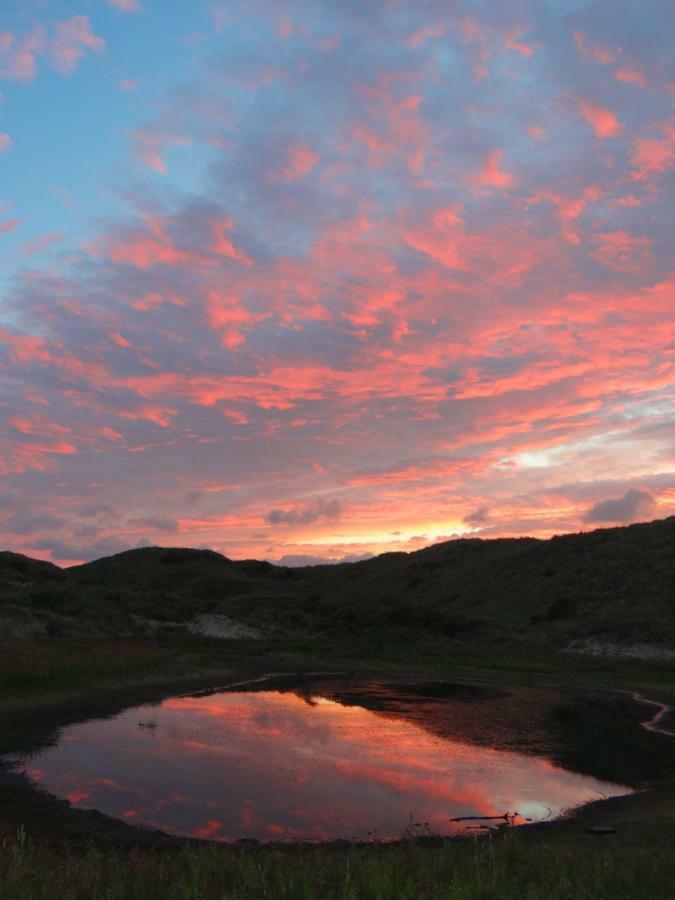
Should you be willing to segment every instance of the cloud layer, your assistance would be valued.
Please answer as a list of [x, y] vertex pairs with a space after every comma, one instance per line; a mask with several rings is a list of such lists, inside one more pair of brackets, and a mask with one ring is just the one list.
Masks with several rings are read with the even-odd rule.
[[[674, 422], [675, 308], [670, 193], [675, 158], [675, 128], [669, 119], [675, 80], [668, 67], [673, 14], [666, 4], [621, 5], [621, 15], [602, 2], [478, 3], [237, 2], [204, 5], [204, 32], [193, 36], [192, 80], [155, 95], [144, 122], [132, 125], [115, 188], [122, 202], [48, 264], [18, 262], [3, 301], [0, 356], [6, 438], [0, 447], [0, 470], [6, 485], [3, 544], [67, 562], [145, 542], [211, 546], [235, 557], [340, 558], [391, 549], [411, 549], [452, 534], [552, 534], [602, 522], [623, 522], [675, 512]], [[62, 75], [80, 79], [86, 58], [114, 52], [102, 25], [82, 14], [19, 26], [0, 35], [0, 76], [24, 91], [44, 61]], [[160, 21], [163, 3], [108, 0], [110, 18], [123, 19], [131, 54], [135, 23]], [[0, 220], [0, 241], [22, 220], [18, 209]]]

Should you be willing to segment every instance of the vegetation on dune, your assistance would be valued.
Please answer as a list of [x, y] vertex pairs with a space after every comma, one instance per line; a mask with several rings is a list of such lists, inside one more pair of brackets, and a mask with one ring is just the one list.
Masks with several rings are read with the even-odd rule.
[[205, 613], [226, 615], [261, 629], [267, 635], [303, 635], [336, 637], [384, 635], [393, 643], [427, 635], [446, 642], [539, 641], [562, 647], [574, 639], [595, 638], [620, 642], [659, 642], [675, 633], [675, 516], [659, 522], [558, 537], [547, 541], [531, 539], [459, 540], [440, 543], [418, 552], [386, 554], [363, 562], [292, 569], [255, 561], [232, 561], [212, 551], [153, 548], [130, 551], [67, 570], [11, 553], [0, 554], [0, 612], [7, 633], [44, 629], [53, 635], [82, 630], [102, 634], [139, 634], [157, 623], [183, 623]]

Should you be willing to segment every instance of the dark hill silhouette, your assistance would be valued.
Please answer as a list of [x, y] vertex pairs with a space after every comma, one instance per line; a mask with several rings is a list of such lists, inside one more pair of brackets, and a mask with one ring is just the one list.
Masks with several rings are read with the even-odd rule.
[[0, 554], [0, 608], [44, 618], [52, 630], [75, 628], [124, 633], [143, 627], [143, 619], [182, 623], [205, 613], [223, 614], [273, 634], [312, 634], [339, 637], [424, 638], [487, 641], [508, 639], [564, 646], [574, 639], [595, 638], [619, 642], [675, 643], [675, 517], [655, 522], [557, 537], [550, 539], [463, 539], [440, 543], [412, 553], [390, 553], [359, 562], [291, 569], [257, 561], [234, 561], [212, 551], [175, 548], [150, 548], [133, 550], [68, 569], [9, 553]]
[[0, 583], [3, 587], [9, 583], [34, 583], [62, 579], [66, 577], [64, 570], [49, 562], [33, 559], [25, 555], [8, 551], [0, 551]]

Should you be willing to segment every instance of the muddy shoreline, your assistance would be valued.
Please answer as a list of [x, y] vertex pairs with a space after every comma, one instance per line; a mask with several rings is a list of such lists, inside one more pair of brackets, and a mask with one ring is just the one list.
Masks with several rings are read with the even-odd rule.
[[[446, 673], [445, 680], [398, 669], [375, 672], [331, 665], [329, 673], [299, 671], [289, 664], [287, 670], [270, 673], [261, 665], [137, 683], [121, 689], [99, 690], [96, 697], [73, 697], [53, 703], [4, 702], [0, 707], [0, 720], [10, 723], [3, 742], [4, 753], [27, 758], [57, 740], [60, 729], [76, 722], [113, 716], [125, 709], [175, 696], [235, 689], [273, 689], [320, 693], [344, 704], [357, 704], [386, 715], [403, 716], [438, 735], [459, 736], [472, 742], [547, 757], [564, 767], [607, 778], [608, 768], [613, 778], [638, 790], [634, 794], [591, 802], [556, 820], [518, 826], [518, 832], [528, 839], [557, 836], [560, 840], [595, 824], [658, 818], [675, 807], [675, 743], [670, 737], [646, 731], [641, 725], [653, 715], [654, 709], [617, 690], [514, 683]], [[175, 848], [212, 843], [222, 847], [316, 847], [318, 842], [208, 842], [131, 825], [94, 810], [81, 810], [43, 790], [5, 758], [0, 760], [0, 794], [4, 830], [22, 827], [37, 841], [102, 844], [119, 847]], [[608, 722], [614, 725], [606, 736], [611, 742], [622, 729], [631, 737], [625, 749], [630, 765], [623, 780], [616, 778], [616, 761], [590, 761], [580, 733], [588, 730], [593, 743]], [[495, 710], [493, 728], [468, 730], [469, 719], [462, 715], [462, 694], [473, 702], [488, 701]], [[467, 835], [417, 838], [421, 845], [435, 846], [446, 841], [467, 839]], [[644, 699], [665, 704], [670, 692], [655, 692]], [[338, 848], [354, 843], [339, 839], [321, 845]], [[661, 715], [660, 726], [670, 727], [673, 712]], [[492, 838], [506, 832], [504, 828], [489, 832]], [[389, 691], [388, 702], [383, 702], [383, 684]], [[447, 704], [448, 693], [459, 702]], [[392, 702], [391, 686], [399, 689]], [[400, 840], [381, 845], [400, 845]], [[7, 743], [15, 743], [12, 754]]]

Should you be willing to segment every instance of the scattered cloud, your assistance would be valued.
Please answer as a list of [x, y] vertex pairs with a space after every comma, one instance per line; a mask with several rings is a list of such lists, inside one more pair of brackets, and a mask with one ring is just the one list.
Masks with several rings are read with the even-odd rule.
[[463, 522], [468, 525], [478, 527], [488, 524], [490, 521], [490, 509], [486, 506], [482, 506], [468, 514], [463, 518]]
[[323, 565], [335, 565], [343, 563], [348, 563], [364, 561], [373, 558], [373, 553], [366, 553], [356, 555], [352, 554], [338, 557], [326, 557], [309, 554], [287, 554], [277, 559], [271, 560], [275, 565], [283, 566], [294, 568]]
[[124, 12], [138, 12], [141, 8], [139, 0], [105, 0], [108, 4]]
[[132, 518], [127, 521], [127, 526], [134, 529], [140, 528], [144, 531], [161, 532], [179, 532], [179, 527], [178, 522], [174, 519], [151, 516], [140, 516], [142, 517]]
[[28, 31], [21, 35], [10, 31], [0, 32], [0, 79], [27, 83], [33, 81], [37, 74], [40, 58], [46, 55], [59, 73], [65, 76], [72, 75], [81, 59], [88, 51], [98, 53], [105, 49], [106, 43], [104, 39], [93, 32], [89, 18], [84, 15], [76, 15], [68, 19], [54, 22], [49, 28], [41, 24], [36, 24]]
[[45, 52], [47, 45], [47, 33], [45, 27], [37, 23], [31, 30], [21, 36], [9, 31], [0, 32], [0, 79], [22, 82], [31, 82], [36, 75], [38, 66], [38, 58]]
[[35, 514], [17, 513], [5, 522], [6, 526], [14, 533], [20, 535], [24, 535], [33, 534], [44, 531], [52, 531], [63, 526], [64, 522], [62, 518], [48, 514]]
[[[123, 539], [112, 536], [98, 539], [92, 543], [83, 545], [77, 544], [71, 544], [58, 539], [46, 538], [32, 541], [31, 545], [35, 550], [49, 553], [52, 559], [63, 562], [85, 562], [116, 554], [125, 550], [129, 549], [129, 544]], [[148, 546], [150, 542], [144, 541], [143, 546]]]
[[651, 264], [653, 260], [651, 248], [653, 242], [650, 238], [631, 235], [625, 231], [602, 232], [595, 236], [596, 249], [592, 251], [592, 255], [603, 264], [620, 271], [628, 272], [637, 271]]
[[581, 115], [591, 127], [595, 136], [602, 139], [615, 137], [621, 131], [622, 126], [614, 112], [588, 99], [582, 98], [576, 98], [577, 106]]
[[585, 514], [584, 519], [587, 523], [610, 523], [621, 524], [639, 521], [644, 521], [654, 517], [656, 508], [655, 499], [649, 492], [637, 489], [630, 489], [621, 498], [609, 499], [595, 503]]
[[97, 53], [101, 52], [106, 46], [105, 40], [93, 33], [89, 19], [83, 15], [77, 15], [68, 20], [56, 23], [49, 47], [49, 54], [52, 61], [59, 72], [64, 75], [71, 75], [75, 70], [80, 60], [88, 50]]
[[323, 519], [336, 520], [340, 517], [342, 510], [340, 500], [334, 499], [328, 501], [319, 499], [308, 504], [287, 509], [272, 509], [264, 517], [266, 522], [271, 525], [309, 525]]
[[503, 165], [504, 152], [503, 149], [496, 149], [488, 155], [482, 168], [471, 176], [471, 182], [474, 187], [481, 189], [507, 189], [513, 187], [515, 182], [513, 175], [509, 172], [504, 170]]
[[637, 180], [645, 180], [650, 177], [664, 173], [675, 167], [675, 126], [667, 123], [660, 127], [661, 137], [638, 137], [635, 142], [635, 148], [631, 158], [635, 170], [633, 176]]
[[616, 70], [613, 74], [616, 79], [621, 82], [635, 85], [645, 90], [648, 88], [648, 83], [646, 78], [643, 73], [634, 69], [626, 68], [622, 68]]

